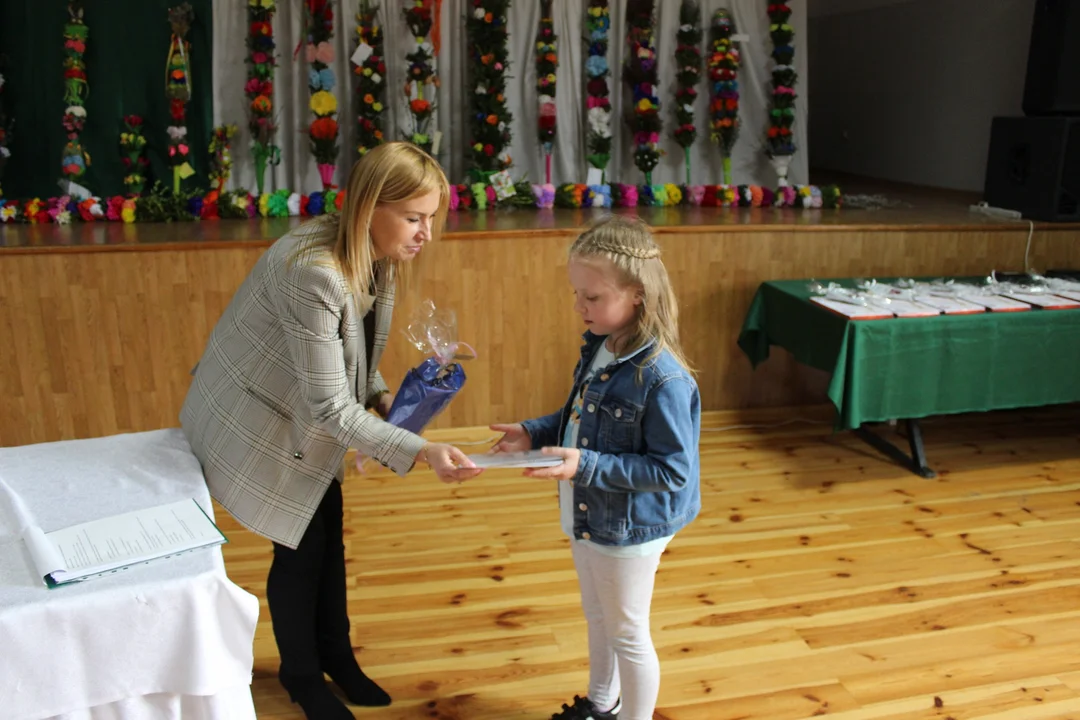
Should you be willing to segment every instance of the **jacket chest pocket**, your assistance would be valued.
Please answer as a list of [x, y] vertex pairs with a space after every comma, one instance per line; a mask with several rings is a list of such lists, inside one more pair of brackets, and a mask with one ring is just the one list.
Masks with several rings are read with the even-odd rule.
[[618, 398], [606, 398], [601, 402], [599, 415], [600, 425], [599, 429], [604, 451], [609, 452], [633, 452], [637, 446], [639, 427], [643, 410], [639, 406]]

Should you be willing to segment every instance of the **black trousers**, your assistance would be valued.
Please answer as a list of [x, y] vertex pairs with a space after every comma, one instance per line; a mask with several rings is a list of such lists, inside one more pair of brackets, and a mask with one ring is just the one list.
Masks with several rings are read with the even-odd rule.
[[267, 595], [273, 629], [281, 660], [280, 673], [291, 677], [321, 675], [320, 659], [344, 653], [352, 654], [346, 598], [346, 575], [343, 536], [343, 510], [341, 484], [334, 479], [330, 485], [296, 550], [274, 543], [274, 554], [267, 582]]

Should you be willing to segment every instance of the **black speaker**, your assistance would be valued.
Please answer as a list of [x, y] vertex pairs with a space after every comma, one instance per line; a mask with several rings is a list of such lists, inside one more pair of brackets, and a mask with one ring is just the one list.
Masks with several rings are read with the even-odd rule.
[[984, 200], [991, 206], [1019, 211], [1027, 219], [1050, 221], [1080, 221], [1080, 117], [994, 117], [992, 124], [991, 139], [984, 186]]
[[1029, 50], [1022, 109], [1024, 113], [1031, 116], [1065, 114], [1080, 115], [1080, 0], [1036, 0]]

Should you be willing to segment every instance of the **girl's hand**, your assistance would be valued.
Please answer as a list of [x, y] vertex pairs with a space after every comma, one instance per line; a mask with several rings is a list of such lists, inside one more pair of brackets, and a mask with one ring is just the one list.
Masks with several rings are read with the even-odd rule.
[[524, 471], [524, 476], [529, 477], [543, 479], [570, 480], [576, 476], [580, 464], [581, 450], [574, 448], [552, 447], [546, 447], [541, 450], [546, 455], [556, 455], [562, 457], [562, 463], [553, 467], [539, 468], [529, 468]]
[[482, 469], [476, 468], [473, 462], [459, 449], [449, 444], [429, 443], [416, 455], [416, 460], [423, 461], [431, 467], [441, 481], [449, 483], [454, 482], [461, 482], [480, 474]]
[[532, 449], [532, 443], [531, 438], [521, 423], [513, 424], [497, 424], [489, 426], [491, 430], [504, 433], [502, 438], [489, 451], [495, 453], [502, 452], [520, 452]]

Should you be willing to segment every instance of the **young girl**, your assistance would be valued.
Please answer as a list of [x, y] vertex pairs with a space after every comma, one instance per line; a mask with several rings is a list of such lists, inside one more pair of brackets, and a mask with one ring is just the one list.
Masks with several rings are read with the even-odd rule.
[[661, 555], [675, 533], [692, 521], [700, 510], [699, 465], [700, 402], [698, 389], [678, 344], [677, 304], [659, 249], [647, 227], [639, 221], [613, 217], [595, 225], [576, 240], [570, 250], [569, 277], [575, 293], [575, 309], [586, 325], [581, 359], [575, 371], [573, 391], [562, 410], [524, 423], [491, 427], [505, 434], [492, 450], [510, 452], [539, 448], [563, 458], [559, 466], [525, 471], [527, 477], [560, 479], [559, 500], [562, 529], [570, 538], [588, 628], [590, 675], [587, 698], [577, 697], [551, 720], [651, 720], [661, 681], [658, 658], [650, 636], [649, 619], [654, 578]]

